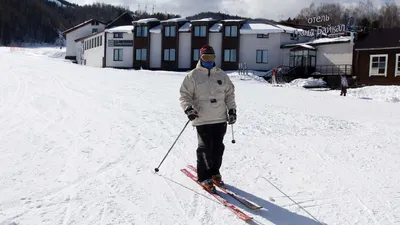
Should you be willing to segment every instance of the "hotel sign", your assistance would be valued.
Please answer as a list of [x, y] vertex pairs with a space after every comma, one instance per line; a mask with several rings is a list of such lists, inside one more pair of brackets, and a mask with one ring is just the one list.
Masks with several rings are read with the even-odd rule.
[[132, 47], [133, 45], [133, 40], [109, 40], [108, 43], [108, 47]]
[[[331, 25], [330, 24], [326, 26], [318, 26], [317, 29], [303, 30], [296, 30], [295, 33], [296, 34], [300, 36], [309, 36], [309, 37], [322, 35], [323, 34], [335, 34], [342, 33], [348, 30], [345, 24]], [[306, 19], [308, 24], [316, 24], [324, 22], [328, 22], [330, 19], [328, 15], [321, 15], [323, 16], [319, 16], [311, 17]]]

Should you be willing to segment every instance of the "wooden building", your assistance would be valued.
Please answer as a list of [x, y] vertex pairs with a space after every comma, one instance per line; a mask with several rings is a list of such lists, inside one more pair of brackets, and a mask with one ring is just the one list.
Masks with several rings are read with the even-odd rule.
[[377, 29], [367, 34], [359, 35], [355, 41], [353, 57], [353, 72], [357, 77], [357, 84], [374, 85], [400, 85], [400, 28], [383, 28], [381, 29]]
[[150, 61], [151, 55], [150, 42], [151, 44], [150, 32], [149, 30], [159, 25], [160, 25], [160, 21], [155, 18], [150, 18], [146, 19], [143, 19], [131, 22], [134, 27], [134, 38], [133, 64], [133, 68], [140, 69], [138, 68], [149, 69], [150, 67]]

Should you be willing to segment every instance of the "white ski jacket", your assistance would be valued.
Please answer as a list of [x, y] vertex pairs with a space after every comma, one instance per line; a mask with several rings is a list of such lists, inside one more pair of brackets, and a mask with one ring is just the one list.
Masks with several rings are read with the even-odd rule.
[[220, 68], [214, 67], [210, 70], [201, 66], [200, 59], [196, 67], [191, 71], [188, 74], [183, 81], [180, 88], [180, 105], [184, 111], [187, 107], [192, 106], [198, 113], [199, 117], [192, 121], [193, 126], [226, 122], [228, 118], [227, 113], [231, 108], [236, 110], [235, 93], [235, 88], [228, 75], [222, 70]]

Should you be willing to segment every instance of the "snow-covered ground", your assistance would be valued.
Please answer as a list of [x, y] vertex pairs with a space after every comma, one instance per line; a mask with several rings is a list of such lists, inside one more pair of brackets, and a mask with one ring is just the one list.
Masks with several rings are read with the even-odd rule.
[[[39, 55], [50, 53], [52, 49], [34, 49], [10, 52], [8, 48], [0, 48], [0, 225], [29, 224], [63, 225], [70, 224], [146, 224], [156, 225], [245, 224], [178, 170], [189, 164], [195, 164], [196, 133], [192, 126], [186, 129], [157, 174], [154, 171], [185, 124], [186, 119], [179, 106], [179, 87], [185, 73], [104, 69], [87, 67], [65, 62], [62, 58], [51, 58]], [[351, 97], [341, 97], [338, 93], [309, 91], [305, 89], [274, 87], [266, 83], [233, 75], [232, 79], [236, 87], [238, 110], [238, 121], [234, 126], [236, 144], [231, 143], [231, 127], [225, 139], [226, 147], [222, 171], [226, 183], [236, 192], [263, 206], [263, 210], [254, 212], [233, 201], [241, 210], [255, 217], [251, 224], [278, 225], [309, 225], [318, 224], [313, 218], [330, 225], [383, 225], [400, 224], [400, 135], [400, 104], [382, 101], [372, 101]], [[271, 185], [268, 180], [306, 209], [308, 214]]]

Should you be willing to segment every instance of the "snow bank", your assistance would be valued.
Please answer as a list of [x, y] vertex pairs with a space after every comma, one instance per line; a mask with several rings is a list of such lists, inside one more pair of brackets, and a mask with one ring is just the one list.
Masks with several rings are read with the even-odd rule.
[[[377, 85], [379, 86], [371, 86], [360, 88], [348, 89], [347, 95], [353, 97], [369, 100], [374, 100], [390, 102], [399, 103], [400, 101], [400, 86], [381, 86]], [[337, 94], [337, 90], [335, 93]]]
[[252, 80], [260, 82], [268, 82], [261, 76], [265, 75], [266, 72], [257, 71], [253, 70], [248, 70], [247, 74], [239, 74], [239, 72], [235, 70], [230, 70], [232, 71], [226, 71], [226, 72], [230, 77], [234, 79], [245, 80]]
[[291, 82], [284, 85], [284, 86], [291, 87], [297, 87], [301, 88], [312, 87], [324, 87], [326, 86], [326, 82], [320, 78], [318, 79], [312, 78], [309, 78], [305, 79], [296, 79], [292, 81]]

